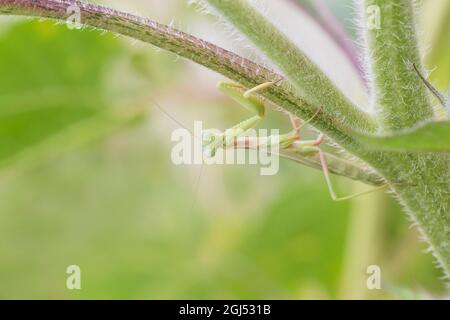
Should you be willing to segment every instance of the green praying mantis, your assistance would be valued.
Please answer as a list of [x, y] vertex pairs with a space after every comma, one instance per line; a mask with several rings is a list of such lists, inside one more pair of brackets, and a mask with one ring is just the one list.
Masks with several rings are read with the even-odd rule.
[[[382, 189], [387, 187], [387, 184], [383, 184], [374, 175], [353, 162], [322, 151], [320, 147], [325, 137], [321, 132], [315, 140], [301, 140], [301, 128], [313, 120], [320, 110], [310, 119], [302, 124], [300, 119], [291, 114], [289, 115], [293, 130], [285, 134], [261, 138], [245, 137], [246, 132], [257, 125], [265, 117], [265, 105], [262, 97], [258, 96], [257, 93], [277, 84], [280, 80], [272, 82], [265, 82], [253, 88], [249, 89], [238, 83], [220, 81], [217, 85], [217, 88], [243, 107], [255, 115], [248, 119], [243, 121], [219, 134], [215, 133], [211, 130], [205, 130], [202, 137], [204, 153], [207, 157], [213, 157], [218, 149], [235, 148], [260, 149], [266, 149], [277, 142], [279, 149], [279, 155], [312, 167], [320, 167], [323, 172], [331, 198], [335, 201], [341, 201], [346, 200]], [[374, 185], [373, 189], [343, 197], [338, 197], [333, 187], [330, 177], [330, 172]]]

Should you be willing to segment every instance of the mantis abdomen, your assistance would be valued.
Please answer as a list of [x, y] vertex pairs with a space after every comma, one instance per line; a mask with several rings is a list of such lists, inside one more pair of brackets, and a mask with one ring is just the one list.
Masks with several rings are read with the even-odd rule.
[[[328, 170], [332, 173], [336, 175], [344, 176], [353, 180], [361, 181], [361, 182], [375, 186], [380, 186], [385, 183], [377, 174], [350, 161], [343, 158], [341, 158], [329, 153], [321, 151], [325, 156], [328, 166]], [[303, 154], [298, 152], [292, 148], [287, 148], [289, 149], [280, 150], [280, 156], [320, 170], [322, 166], [318, 153]]]

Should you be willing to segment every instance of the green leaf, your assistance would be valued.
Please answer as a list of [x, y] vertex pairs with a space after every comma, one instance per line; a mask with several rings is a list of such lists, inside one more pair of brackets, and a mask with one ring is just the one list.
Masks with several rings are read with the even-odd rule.
[[99, 140], [131, 125], [139, 123], [146, 118], [144, 110], [127, 110], [128, 112], [113, 109], [99, 112], [80, 120], [73, 118], [70, 124], [68, 122], [62, 130], [54, 130], [54, 132], [44, 139], [42, 138], [26, 147], [21, 149], [5, 158], [0, 161], [0, 169], [9, 165], [22, 166], [29, 166], [36, 162], [36, 159], [43, 160], [49, 160], [68, 152]]
[[[31, 158], [46, 158], [46, 152], [59, 153], [55, 148], [48, 148], [49, 141], [60, 139], [59, 145], [65, 150], [78, 146], [83, 137], [86, 138], [90, 135], [74, 129], [84, 130], [90, 119], [98, 119], [97, 128], [90, 122], [89, 129], [92, 137], [110, 133], [113, 125], [123, 126], [124, 122], [104, 115], [111, 114], [112, 110], [104, 100], [103, 88], [104, 78], [112, 59], [116, 57], [123, 51], [119, 42], [110, 36], [100, 37], [98, 32], [84, 32], [70, 31], [63, 26], [57, 27], [49, 22], [27, 22], [14, 25], [0, 36], [0, 165], [12, 165], [19, 159], [23, 159], [25, 155]], [[64, 131], [69, 129], [66, 141]], [[127, 123], [128, 118], [122, 119]]]
[[395, 134], [383, 136], [373, 136], [362, 134], [356, 134], [357, 137], [363, 142], [374, 148], [388, 150], [418, 152], [441, 151], [446, 152], [450, 152], [450, 121], [441, 121], [439, 122], [433, 122], [422, 125], [413, 129], [406, 130]]

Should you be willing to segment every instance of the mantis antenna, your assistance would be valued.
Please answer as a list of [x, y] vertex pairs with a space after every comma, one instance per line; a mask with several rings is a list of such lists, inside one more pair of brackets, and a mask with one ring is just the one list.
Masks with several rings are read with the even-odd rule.
[[[194, 139], [195, 139], [195, 135], [182, 123], [179, 121], [163, 108], [154, 100], [152, 99], [153, 104], [155, 105], [158, 110], [159, 110], [175, 123], [181, 127], [189, 132]], [[194, 188], [195, 189], [194, 194], [194, 198], [191, 205], [190, 209], [190, 213], [192, 213], [196, 203], [199, 190], [200, 182], [202, 176], [204, 164], [202, 162], [196, 182]]]

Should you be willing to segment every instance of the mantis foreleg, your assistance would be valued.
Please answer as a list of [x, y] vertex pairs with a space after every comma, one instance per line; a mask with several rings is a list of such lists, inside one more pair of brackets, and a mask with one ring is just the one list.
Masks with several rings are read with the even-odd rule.
[[[258, 97], [254, 93], [264, 90], [275, 84], [277, 82], [267, 82], [248, 90], [240, 84], [227, 82], [219, 82], [216, 87], [249, 111], [255, 114], [255, 116], [243, 121], [232, 127], [226, 130], [221, 135], [214, 134], [209, 131], [206, 131], [203, 138], [205, 146], [205, 153], [209, 156], [214, 156], [218, 148], [226, 148], [234, 145], [236, 138], [240, 137], [248, 130], [256, 126], [265, 116], [265, 109], [264, 102]], [[296, 139], [296, 133], [289, 133], [278, 137], [280, 144], [286, 146]]]
[[299, 118], [290, 114], [290, 118], [293, 129], [290, 133], [277, 136], [271, 136], [264, 138], [252, 138], [248, 137], [243, 140], [238, 140], [246, 131], [256, 126], [262, 120], [265, 115], [265, 107], [263, 102], [259, 97], [254, 94], [273, 86], [277, 82], [266, 82], [248, 90], [243, 86], [239, 84], [226, 82], [219, 82], [217, 88], [226, 94], [245, 108], [256, 115], [243, 121], [219, 134], [204, 135], [205, 150], [208, 156], [213, 156], [218, 148], [237, 147], [241, 147], [255, 149], [266, 148], [274, 143], [273, 141], [277, 141], [282, 149], [287, 149], [292, 150], [300, 157], [305, 157], [318, 156], [331, 198], [335, 201], [341, 201], [351, 199], [355, 197], [373, 192], [387, 187], [386, 184], [370, 190], [343, 197], [338, 197], [335, 192], [331, 181], [327, 162], [324, 154], [318, 146], [323, 142], [325, 135], [321, 134], [314, 140], [300, 140], [300, 129], [314, 119], [320, 111], [319, 109], [314, 116], [302, 124]]

